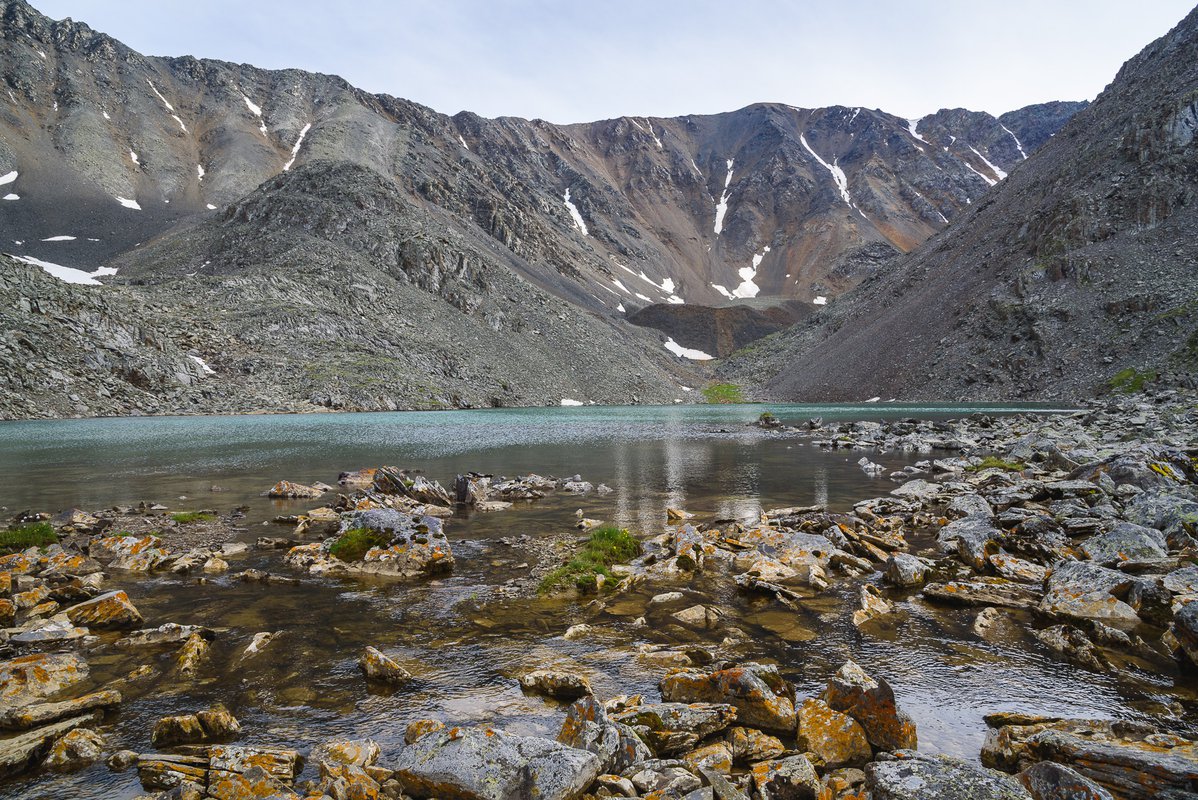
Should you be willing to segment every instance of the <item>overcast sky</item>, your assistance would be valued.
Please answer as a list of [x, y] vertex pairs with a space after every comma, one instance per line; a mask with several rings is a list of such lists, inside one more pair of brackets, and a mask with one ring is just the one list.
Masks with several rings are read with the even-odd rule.
[[50, 17], [79, 19], [148, 55], [192, 55], [277, 68], [293, 67], [335, 74], [364, 89], [415, 100], [447, 114], [466, 109], [487, 116], [512, 115], [568, 123], [631, 115], [665, 116], [730, 111], [760, 100], [806, 107], [838, 105], [875, 107], [910, 118], [957, 106], [996, 113], [1052, 99], [1091, 99], [1110, 81], [1122, 63], [1172, 27], [1191, 9], [1193, 0], [1011, 0], [983, 3], [960, 0], [791, 0], [593, 0], [586, 2], [539, 0], [55, 0], [32, 0], [33, 5]]

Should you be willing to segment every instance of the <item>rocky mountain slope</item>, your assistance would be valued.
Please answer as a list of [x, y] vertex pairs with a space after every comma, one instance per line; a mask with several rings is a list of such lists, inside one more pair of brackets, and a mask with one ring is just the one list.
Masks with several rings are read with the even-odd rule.
[[[668, 402], [707, 378], [699, 368], [667, 350], [667, 336], [716, 336], [720, 354], [776, 327], [727, 321], [757, 313], [652, 310], [660, 330], [625, 324], [625, 315], [654, 306], [718, 306], [773, 296], [809, 308], [852, 287], [963, 214], [1085, 103], [1051, 103], [1000, 116], [949, 109], [917, 121], [863, 108], [804, 109], [763, 103], [725, 114], [664, 119], [623, 118], [573, 126], [462, 113], [450, 118], [408, 101], [362, 92], [337, 77], [198, 59], [146, 57], [80, 22], [50, 20], [22, 0], [0, 0], [0, 243], [20, 261], [1, 264], [13, 315], [0, 362], [13, 395], [0, 401], [0, 415], [332, 407], [356, 409], [557, 402], [561, 398], [606, 402]], [[67, 297], [130, 328], [151, 330], [149, 350], [137, 335], [98, 342], [77, 318], [39, 317], [34, 308], [46, 294]], [[111, 286], [54, 287], [28, 274], [28, 264]], [[77, 391], [58, 397], [48, 374], [63, 374]], [[42, 331], [45, 341], [16, 346], [16, 331]], [[156, 379], [130, 378], [130, 363]], [[195, 372], [195, 355], [216, 372]], [[85, 358], [99, 347], [112, 357]]]
[[1128, 62], [1099, 98], [947, 230], [795, 329], [749, 349], [724, 368], [724, 376], [753, 385], [764, 380], [763, 397], [818, 400], [878, 397], [943, 399], [1005, 397], [1048, 398], [1081, 396], [1111, 388], [1133, 388], [1152, 379], [1192, 384], [1198, 371], [1198, 62], [1198, 8], [1170, 32]]

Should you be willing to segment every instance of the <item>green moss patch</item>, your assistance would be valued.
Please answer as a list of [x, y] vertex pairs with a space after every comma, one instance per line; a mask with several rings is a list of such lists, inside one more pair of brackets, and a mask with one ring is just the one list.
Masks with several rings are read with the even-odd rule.
[[0, 553], [9, 553], [22, 551], [30, 547], [45, 547], [58, 542], [58, 537], [52, 526], [45, 522], [37, 522], [24, 525], [6, 530], [0, 531]]
[[210, 522], [216, 519], [215, 514], [204, 512], [180, 512], [169, 515], [174, 522], [181, 524], [185, 524], [197, 522]]
[[966, 467], [967, 471], [978, 472], [988, 469], [999, 469], [1014, 472], [1021, 472], [1027, 468], [1024, 463], [1016, 461], [1007, 461], [995, 456], [987, 456], [979, 464]]
[[359, 561], [372, 547], [386, 547], [389, 543], [390, 539], [387, 535], [375, 530], [364, 528], [356, 528], [345, 531], [330, 547], [330, 554], [343, 561]]
[[1157, 372], [1153, 370], [1140, 371], [1134, 368], [1127, 368], [1116, 373], [1109, 381], [1109, 385], [1112, 390], [1129, 394], [1142, 392], [1146, 385], [1157, 378]]
[[702, 394], [708, 404], [739, 404], [745, 402], [742, 388], [738, 384], [726, 383], [716, 383], [702, 389]]
[[615, 564], [625, 562], [639, 555], [643, 550], [641, 543], [626, 530], [610, 526], [594, 529], [580, 552], [563, 565], [548, 573], [541, 581], [538, 591], [544, 594], [571, 587], [584, 594], [596, 591], [598, 577], [602, 576], [606, 582], [615, 580], [608, 567]]

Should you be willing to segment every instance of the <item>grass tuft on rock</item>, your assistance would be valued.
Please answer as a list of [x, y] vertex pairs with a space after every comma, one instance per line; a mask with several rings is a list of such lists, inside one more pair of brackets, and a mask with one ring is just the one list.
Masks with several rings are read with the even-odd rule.
[[988, 469], [999, 469], [1012, 472], [1021, 472], [1027, 468], [1024, 463], [1016, 461], [1007, 461], [995, 456], [986, 456], [979, 464], [968, 466], [966, 471], [979, 472]]
[[1158, 373], [1154, 370], [1140, 371], [1134, 368], [1127, 368], [1116, 373], [1109, 381], [1110, 388], [1114, 391], [1130, 394], [1138, 393], [1144, 390], [1146, 385], [1156, 380]]
[[702, 389], [702, 394], [708, 404], [740, 404], [745, 402], [742, 387], [736, 384], [728, 383], [716, 383]]
[[38, 522], [24, 525], [6, 530], [0, 531], [0, 553], [4, 554], [22, 551], [30, 547], [44, 547], [58, 543], [58, 537], [52, 526], [46, 522]]
[[597, 588], [597, 580], [601, 575], [606, 583], [615, 579], [608, 567], [615, 564], [625, 562], [639, 555], [643, 550], [641, 543], [626, 530], [611, 525], [593, 530], [580, 552], [563, 565], [548, 573], [540, 583], [539, 592], [544, 594], [572, 586], [583, 594], [595, 592]]
[[197, 522], [210, 522], [216, 519], [216, 515], [208, 512], [180, 512], [169, 515], [174, 522], [181, 524], [185, 524]]
[[356, 528], [345, 531], [330, 547], [330, 554], [343, 561], [360, 561], [372, 547], [386, 547], [390, 541], [390, 537], [383, 533], [375, 530], [364, 528]]

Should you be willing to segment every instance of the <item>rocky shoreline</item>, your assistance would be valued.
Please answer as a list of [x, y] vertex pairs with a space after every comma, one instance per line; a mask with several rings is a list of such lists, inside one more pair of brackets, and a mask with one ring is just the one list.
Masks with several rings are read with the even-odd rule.
[[[1169, 393], [1102, 400], [1074, 414], [826, 424], [814, 419], [796, 426], [762, 418], [763, 435], [861, 454], [860, 468], [878, 481], [878, 497], [862, 498], [848, 513], [807, 506], [767, 510], [754, 519], [722, 520], [671, 508], [659, 534], [641, 539], [641, 554], [604, 565], [592, 578], [538, 597], [538, 578], [570, 552], [552, 551], [509, 589], [505, 602], [574, 604], [578, 622], [552, 635], [584, 642], [601, 636], [613, 610], [642, 630], [678, 631], [680, 644], [643, 647], [637, 657], [656, 671], [656, 694], [596, 694], [591, 675], [556, 663], [525, 670], [511, 680], [561, 709], [556, 737], [529, 736], [443, 718], [411, 723], [399, 748], [380, 748], [385, 731], [362, 730], [356, 739], [328, 741], [308, 752], [273, 745], [218, 703], [163, 716], [144, 742], [113, 738], [110, 720], [164, 673], [174, 682], [223, 680], [279, 642], [269, 629], [252, 634], [227, 661], [210, 647], [220, 629], [143, 616], [123, 587], [164, 574], [295, 585], [327, 575], [418, 582], [451, 573], [462, 559], [444, 533], [460, 515], [501, 513], [549, 495], [599, 498], [606, 489], [575, 477], [461, 475], [449, 490], [417, 473], [386, 467], [341, 474], [338, 487], [277, 483], [268, 494], [312, 501], [307, 512], [280, 518], [289, 535], [254, 537], [235, 514], [168, 514], [161, 506], [65, 512], [46, 520], [26, 511], [19, 522], [49, 522], [59, 542], [0, 556], [0, 773], [71, 771], [105, 759], [112, 769], [136, 768], [144, 790], [160, 798], [371, 797], [565, 798], [603, 796], [738, 800], [742, 798], [1183, 798], [1198, 788], [1198, 752], [1188, 690], [1179, 690], [1169, 709], [1139, 720], [1074, 719], [1015, 710], [986, 717], [990, 733], [976, 760], [919, 752], [916, 725], [903, 709], [904, 689], [848, 660], [830, 674], [812, 676], [800, 665], [744, 659], [747, 636], [706, 588], [722, 581], [787, 613], [835, 596], [852, 598], [852, 623], [868, 636], [912, 601], [973, 610], [969, 635], [980, 641], [1015, 626], [1074, 669], [1113, 674], [1186, 675], [1198, 660], [1198, 407], [1192, 394]], [[384, 645], [357, 653], [363, 681], [402, 692], [414, 677]], [[116, 658], [143, 662], [121, 679], [97, 687], [87, 680], [91, 665]], [[898, 471], [879, 465], [898, 452], [928, 455]], [[238, 568], [248, 553], [263, 553], [277, 569]], [[577, 529], [602, 530], [579, 511]], [[804, 694], [798, 676], [825, 686]]]

